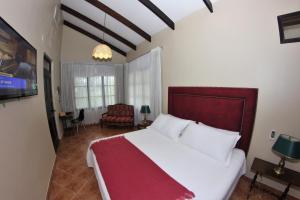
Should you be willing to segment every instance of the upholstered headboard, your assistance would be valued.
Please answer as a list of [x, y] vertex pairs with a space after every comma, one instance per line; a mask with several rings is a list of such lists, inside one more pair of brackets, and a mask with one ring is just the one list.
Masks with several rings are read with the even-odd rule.
[[201, 122], [210, 126], [223, 129], [240, 132], [241, 138], [236, 147], [244, 150], [247, 155], [249, 147], [253, 129], [256, 111], [258, 89], [252, 88], [233, 88], [211, 87], [169, 87], [168, 102], [168, 113], [178, 117], [193, 120], [197, 122]]

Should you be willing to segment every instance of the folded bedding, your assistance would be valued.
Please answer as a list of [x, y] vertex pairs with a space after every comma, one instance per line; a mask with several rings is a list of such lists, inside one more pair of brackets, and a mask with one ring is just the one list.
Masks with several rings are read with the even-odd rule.
[[111, 199], [122, 200], [141, 200], [139, 199], [148, 200], [158, 199], [171, 200], [179, 199], [178, 200], [192, 199], [195, 195], [190, 191], [171, 177], [134, 145], [123, 136], [113, 138], [99, 141], [92, 144], [91, 148], [94, 153]]

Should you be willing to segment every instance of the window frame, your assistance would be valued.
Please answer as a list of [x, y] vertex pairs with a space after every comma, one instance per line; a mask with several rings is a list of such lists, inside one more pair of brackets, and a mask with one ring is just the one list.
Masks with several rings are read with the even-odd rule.
[[[103, 87], [102, 86], [103, 90], [103, 91], [105, 95], [104, 98], [105, 106], [108, 106], [106, 100], [108, 97], [112, 97], [112, 96], [114, 97], [114, 101], [113, 104], [117, 103], [116, 102], [116, 77], [114, 76], [103, 76], [102, 82], [103, 84], [102, 83]], [[113, 77], [114, 79], [113, 78], [114, 83], [113, 85], [107, 84], [106, 86], [105, 81], [105, 77]], [[108, 88], [112, 87], [113, 86], [114, 88], [114, 95], [106, 95], [106, 93], [105, 89]], [[111, 105], [110, 103], [109, 105]]]
[[[76, 109], [85, 109], [90, 108], [89, 101], [88, 83], [87, 77], [77, 76], [79, 77], [75, 77], [74, 80], [74, 91], [75, 101], [75, 105]], [[86, 89], [87, 95], [86, 97], [76, 97], [76, 88], [82, 88]], [[79, 99], [87, 99], [87, 107], [82, 107], [78, 108], [77, 105], [76, 100]], [[85, 79], [86, 81], [86, 85], [76, 85], [76, 78], [78, 78]]]
[[[82, 109], [82, 108], [78, 108], [76, 103], [76, 99], [85, 98], [87, 98], [87, 108], [83, 108], [84, 109], [90, 109], [107, 108], [107, 106], [108, 106], [106, 101], [107, 95], [106, 97], [105, 87], [114, 87], [114, 95], [109, 95], [109, 97], [113, 97], [114, 102], [112, 103], [115, 104], [116, 102], [117, 91], [116, 76], [110, 75], [108, 76], [92, 76], [88, 77], [80, 76], [74, 78], [74, 89], [75, 95], [74, 93], [75, 103], [75, 108], [78, 109]], [[90, 81], [92, 77], [100, 77], [101, 79], [101, 86], [99, 85], [101, 89], [101, 96], [94, 96], [97, 97], [101, 97], [102, 101], [102, 106], [98, 107], [92, 107], [91, 104], [91, 98], [90, 90], [91, 86]], [[75, 91], [77, 87], [81, 87], [86, 89], [87, 93], [87, 97], [76, 97], [76, 93]], [[75, 81], [76, 78], [85, 78], [87, 82], [86, 86], [76, 86]], [[105, 85], [105, 80], [104, 82], [105, 77], [114, 77], [113, 82], [115, 84], [111, 85]]]
[[[104, 76], [91, 76], [91, 77], [87, 77], [87, 82], [88, 80], [87, 84], [88, 94], [89, 108], [100, 108], [105, 107], [105, 105], [103, 101], [103, 99], [105, 96], [104, 92], [103, 94], [103, 90], [102, 88], [103, 84], [102, 80]], [[91, 102], [90, 87], [91, 89], [90, 81], [92, 77], [96, 77], [100, 77], [101, 81], [101, 85], [99, 85], [101, 88], [101, 96], [92, 96], [95, 97], [101, 97], [102, 101], [102, 106], [98, 107], [93, 107], [91, 106]]]

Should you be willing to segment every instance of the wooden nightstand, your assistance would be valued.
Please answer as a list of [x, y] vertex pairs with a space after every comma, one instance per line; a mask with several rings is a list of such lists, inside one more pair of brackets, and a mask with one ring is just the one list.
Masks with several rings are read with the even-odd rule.
[[255, 158], [251, 167], [251, 170], [255, 172], [255, 176], [253, 177], [248, 195], [249, 198], [251, 191], [255, 185], [256, 181], [258, 175], [269, 178], [276, 181], [287, 185], [286, 189], [284, 191], [281, 196], [278, 197], [278, 199], [282, 200], [286, 199], [290, 186], [293, 185], [300, 187], [300, 173], [290, 169], [286, 168], [285, 169], [285, 173], [281, 175], [279, 175], [275, 174], [274, 169], [277, 165], [261, 159], [257, 158]]
[[147, 120], [146, 123], [142, 123], [144, 122], [142, 121], [138, 124], [136, 128], [138, 129], [136, 130], [144, 129], [152, 124], [153, 121], [149, 120]]

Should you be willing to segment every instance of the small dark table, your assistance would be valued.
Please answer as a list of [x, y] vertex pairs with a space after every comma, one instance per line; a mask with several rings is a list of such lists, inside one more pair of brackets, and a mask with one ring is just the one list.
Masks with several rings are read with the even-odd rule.
[[137, 126], [137, 130], [144, 129], [152, 124], [153, 121], [149, 120], [147, 120], [145, 124], [142, 120]]
[[256, 181], [258, 175], [269, 178], [276, 181], [287, 185], [286, 189], [284, 191], [280, 197], [278, 197], [279, 200], [283, 200], [286, 199], [290, 186], [293, 185], [300, 187], [300, 172], [297, 172], [293, 170], [286, 168], [285, 169], [285, 173], [281, 175], [277, 175], [273, 170], [277, 165], [261, 159], [257, 158], [255, 158], [251, 167], [251, 170], [255, 172], [255, 175], [252, 180], [249, 191], [248, 196], [248, 198], [251, 192], [251, 191], [255, 185]]
[[59, 116], [60, 120], [61, 119], [64, 130], [67, 130], [68, 126], [68, 121], [71, 121], [74, 117], [73, 112], [69, 112], [65, 113], [61, 113]]

